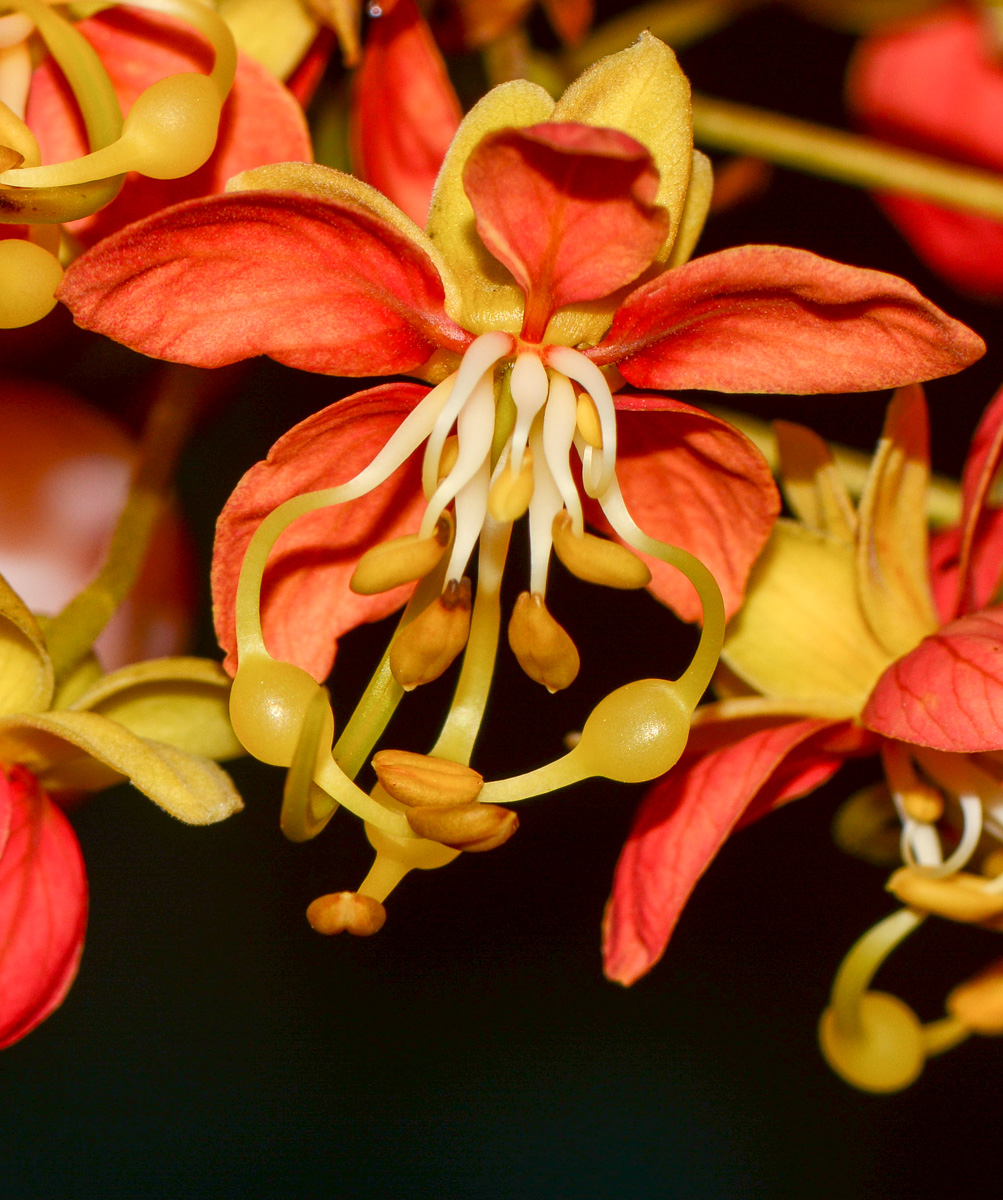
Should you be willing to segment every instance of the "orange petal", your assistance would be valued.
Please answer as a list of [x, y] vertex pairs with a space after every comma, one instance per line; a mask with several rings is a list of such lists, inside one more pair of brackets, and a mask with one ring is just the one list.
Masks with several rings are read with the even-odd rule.
[[959, 588], [955, 611], [959, 614], [976, 610], [988, 604], [997, 593], [1003, 568], [1003, 530], [1000, 523], [1000, 508], [987, 504], [1003, 458], [1003, 388], [1001, 388], [987, 407], [974, 436], [962, 475], [962, 513], [958, 564]]

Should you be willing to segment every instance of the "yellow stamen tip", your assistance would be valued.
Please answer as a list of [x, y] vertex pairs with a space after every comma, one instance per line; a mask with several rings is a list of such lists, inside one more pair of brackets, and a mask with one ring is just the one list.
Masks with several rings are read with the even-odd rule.
[[520, 594], [515, 603], [508, 628], [509, 643], [521, 667], [528, 676], [552, 692], [564, 689], [574, 681], [580, 668], [580, 657], [572, 639], [549, 612], [541, 594], [526, 591]]
[[614, 588], [628, 590], [646, 586], [651, 580], [650, 570], [630, 549], [619, 543], [587, 533], [576, 535], [573, 530], [571, 518], [565, 509], [554, 518], [552, 533], [555, 553], [568, 570], [582, 580]]
[[417, 534], [406, 535], [380, 543], [365, 553], [356, 567], [349, 584], [350, 590], [361, 595], [375, 595], [417, 580], [430, 573], [441, 560], [448, 540], [448, 526], [445, 538], [441, 531], [445, 523], [441, 522], [433, 536], [424, 538]]
[[451, 664], [463, 649], [469, 637], [471, 601], [471, 582], [465, 578], [458, 581], [450, 581], [443, 593], [397, 635], [391, 647], [389, 660], [392, 673], [403, 689], [408, 690], [438, 678]]

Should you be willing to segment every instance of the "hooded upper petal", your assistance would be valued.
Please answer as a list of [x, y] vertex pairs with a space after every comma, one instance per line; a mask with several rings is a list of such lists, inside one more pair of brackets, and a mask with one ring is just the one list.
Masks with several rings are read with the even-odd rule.
[[[779, 511], [779, 499], [767, 462], [749, 440], [731, 425], [705, 412], [666, 397], [620, 393], [615, 398], [617, 409], [617, 475], [628, 508], [640, 526], [652, 536], [689, 551], [703, 561], [719, 583], [729, 616], [740, 605], [748, 574], [766, 540]], [[645, 557], [653, 575], [649, 590], [688, 620], [699, 620], [700, 606], [692, 587], [677, 571], [658, 560]], [[594, 502], [586, 508], [591, 523], [608, 532], [608, 526]]]
[[61, 1003], [74, 979], [83, 947], [87, 913], [87, 881], [79, 844], [68, 821], [25, 770], [15, 767], [7, 774], [0, 770], [0, 1049], [29, 1033]]
[[[399, 607], [407, 597], [407, 587], [368, 597], [349, 592], [347, 585], [360, 556], [378, 541], [418, 530], [423, 509], [419, 462], [414, 459], [365, 496], [346, 505], [318, 510], [297, 520], [280, 536], [265, 573], [261, 604], [263, 635], [272, 656], [298, 664], [321, 681], [330, 673], [339, 636], [358, 625], [381, 618]], [[262, 520], [278, 505], [296, 495], [346, 482], [366, 466], [429, 389], [413, 384], [387, 384], [345, 399], [298, 424], [274, 444], [266, 459], [249, 469], [224, 507], [217, 524], [212, 579], [217, 638], [227, 654], [226, 667], [232, 672], [236, 667], [235, 599], [239, 572], [251, 537]]]
[[823, 720], [800, 720], [769, 726], [717, 751], [690, 760], [663, 777], [645, 795], [617, 865], [611, 895], [603, 921], [603, 951], [606, 976], [623, 984], [633, 983], [659, 960], [690, 893], [745, 810], [769, 788], [770, 794], [762, 806], [771, 807], [781, 792], [787, 800], [819, 785], [819, 761], [824, 777], [835, 769], [832, 757], [814, 745], [805, 749], [791, 776], [779, 770], [797, 749], [828, 726]]
[[913, 651], [891, 665], [879, 679], [862, 713], [865, 726], [884, 736], [952, 752], [971, 753], [1003, 748], [1003, 608], [992, 608], [961, 617], [925, 639]]
[[669, 231], [669, 213], [654, 204], [659, 179], [648, 150], [620, 131], [567, 122], [499, 130], [483, 137], [463, 166], [463, 185], [473, 208], [478, 234], [489, 251], [508, 268], [527, 298], [523, 336], [530, 341], [541, 341], [549, 319], [557, 307], [607, 296], [638, 277], [650, 264]]
[[369, 23], [362, 61], [354, 77], [351, 116], [352, 159], [359, 174], [388, 197], [416, 223], [423, 226], [427, 218], [433, 186], [444, 157], [463, 115], [441, 56], [429, 30], [413, 0], [398, 0]]
[[339, 198], [295, 191], [240, 192], [177, 204], [106, 239], [68, 268], [59, 294], [80, 324], [149, 355], [203, 367], [217, 367], [262, 353], [301, 369], [340, 375], [392, 374], [417, 368], [440, 346], [462, 351], [471, 338], [445, 315], [443, 283], [420, 231], [402, 216], [392, 225], [381, 210], [392, 206], [370, 188], [337, 172], [291, 165], [290, 169], [302, 187], [319, 174]]
[[698, 258], [631, 292], [619, 307], [607, 337], [587, 354], [599, 364], [616, 362], [627, 381], [640, 386], [799, 394], [869, 390], [929, 379], [961, 370], [984, 353], [983, 339], [927, 301], [906, 281], [884, 273], [843, 265], [805, 251], [773, 246], [743, 246]]
[[[234, 84], [222, 110], [216, 149], [202, 168], [180, 179], [165, 181], [131, 175], [119, 196], [107, 207], [69, 226], [76, 237], [88, 246], [125, 225], [182, 200], [221, 192], [227, 179], [241, 171], [278, 160], [312, 160], [312, 148], [302, 109], [272, 74], [253, 59], [240, 54]], [[124, 112], [128, 112], [141, 91], [160, 79], [183, 72], [207, 72], [212, 66], [212, 52], [207, 43], [189, 26], [170, 17], [118, 10], [79, 22], [75, 28], [94, 46], [111, 80]], [[87, 153], [87, 145], [77, 105], [62, 73], [49, 57], [34, 72], [26, 119], [36, 135], [45, 162], [65, 161]]]

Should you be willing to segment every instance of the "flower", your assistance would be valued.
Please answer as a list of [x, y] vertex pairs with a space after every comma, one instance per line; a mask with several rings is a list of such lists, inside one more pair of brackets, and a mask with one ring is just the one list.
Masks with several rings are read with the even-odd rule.
[[[950, 4], [909, 22], [873, 34], [860, 42], [847, 77], [848, 105], [870, 132], [891, 142], [996, 171], [1003, 170], [1003, 71], [989, 13], [982, 15], [968, 5]], [[981, 215], [943, 207], [915, 197], [882, 193], [879, 202], [925, 263], [959, 289], [990, 300], [1003, 298], [1003, 223]]]
[[[33, 0], [21, 0], [18, 11], [0, 19], [0, 41], [5, 47], [0, 68], [0, 87], [8, 107], [1, 140], [12, 148], [2, 163], [2, 218], [18, 240], [0, 247], [0, 268], [11, 272], [0, 320], [7, 327], [36, 320], [53, 306], [52, 292], [61, 272], [51, 253], [59, 246], [60, 226], [84, 247], [128, 223], [173, 202], [222, 190], [224, 181], [238, 171], [282, 159], [311, 159], [311, 148], [303, 114], [290, 94], [263, 68], [245, 55], [236, 55], [226, 26], [204, 5], [175, 0], [168, 16], [115, 9], [72, 24]], [[53, 52], [32, 71], [32, 46], [40, 34]], [[152, 157], [142, 149], [147, 136], [158, 148]], [[192, 82], [206, 71], [204, 88]], [[130, 166], [142, 174], [123, 174]]]
[[[617, 779], [652, 778], [674, 762], [714, 657], [723, 606], [735, 611], [748, 569], [776, 516], [776, 495], [762, 460], [739, 433], [700, 410], [654, 393], [612, 395], [623, 379], [639, 387], [805, 392], [878, 387], [957, 370], [983, 352], [981, 341], [900, 280], [780, 247], [743, 247], [687, 262], [710, 202], [710, 164], [692, 149], [688, 85], [668, 47], [646, 34], [631, 48], [598, 63], [558, 101], [522, 80], [492, 90], [463, 121], [441, 167], [424, 233], [375, 190], [335, 171], [292, 165], [247, 172], [230, 183], [227, 195], [177, 205], [103, 241], [70, 268], [60, 294], [79, 322], [151, 355], [212, 367], [265, 352], [287, 365], [341, 375], [415, 374], [437, 385], [391, 383], [359, 394], [297, 425], [242, 481], [220, 518], [214, 567], [217, 632], [236, 674], [231, 710], [241, 739], [256, 757], [291, 768], [284, 827], [294, 837], [313, 836], [334, 810], [315, 788], [366, 818], [382, 858], [360, 894], [379, 902], [402, 872], [453, 845], [489, 842], [487, 808], [598, 774]], [[704, 611], [703, 641], [691, 669], [677, 682], [639, 681], [600, 702], [574, 751], [539, 771], [490, 784], [438, 770], [441, 759], [467, 764], [484, 711], [498, 633], [498, 588], [512, 522], [528, 511], [531, 536], [529, 586], [514, 608], [508, 640], [526, 673], [553, 691], [569, 685], [578, 671], [577, 649], [544, 602], [552, 547], [572, 573], [598, 583], [651, 589], [691, 620]], [[352, 784], [403, 689], [437, 678], [470, 642], [457, 696], [431, 765], [384, 759], [375, 799]], [[341, 632], [398, 608], [415, 579], [422, 579], [385, 662], [330, 757], [333, 718], [316, 681], [328, 674]], [[421, 778], [419, 809], [460, 789], [468, 839], [401, 808], [415, 771]], [[480, 580], [473, 614], [466, 566], [480, 537]], [[352, 912], [368, 933], [376, 917], [367, 905]], [[586, 535], [586, 517], [622, 544]], [[571, 468], [572, 450], [581, 463], [583, 500]], [[424, 463], [404, 466], [425, 442]]]
[[[823, 442], [805, 428], [777, 423], [785, 493], [796, 520], [780, 519], [750, 579], [746, 602], [729, 629], [722, 654], [721, 700], [699, 709], [684, 764], [648, 791], [621, 857], [604, 923], [606, 974], [631, 984], [659, 959], [691, 889], [731, 830], [815, 789], [832, 776], [848, 755], [881, 753], [888, 790], [871, 788], [849, 803], [837, 826], [842, 841], [879, 860], [885, 850], [892, 796], [902, 824], [907, 867], [892, 877], [889, 887], [911, 907], [871, 931], [851, 952], [834, 988], [835, 1033], [831, 1014], [823, 1021], [823, 1045], [834, 1067], [857, 1086], [878, 1091], [906, 1086], [919, 1073], [926, 1055], [947, 1047], [968, 1031], [952, 1025], [953, 1040], [924, 1040], [918, 1021], [902, 1003], [868, 1000], [867, 984], [884, 955], [921, 920], [914, 910], [990, 924], [1002, 913], [1000, 862], [983, 849], [978, 853], [990, 882], [960, 872], [985, 831], [989, 847], [1003, 838], [1003, 721], [1003, 672], [999, 660], [1003, 621], [999, 600], [1003, 523], [991, 493], [1003, 446], [1003, 389], [991, 403], [975, 436], [962, 481], [963, 512], [960, 526], [938, 535], [928, 556], [925, 493], [928, 477], [928, 427], [923, 391], [914, 385], [896, 393], [856, 512]], [[937, 827], [945, 820], [961, 829], [959, 847], [944, 861]], [[881, 1028], [864, 1047], [858, 1021], [872, 1018]]]
[[165, 810], [186, 823], [207, 824], [223, 820], [243, 806], [227, 775], [210, 760], [241, 754], [225, 713], [230, 681], [216, 664], [195, 658], [162, 659], [135, 664], [103, 675], [92, 658], [58, 684], [41, 626], [5, 581], [0, 582], [0, 1048], [26, 1035], [59, 1005], [72, 983], [82, 951], [87, 909], [86, 877], [77, 840], [58, 803], [128, 780]]

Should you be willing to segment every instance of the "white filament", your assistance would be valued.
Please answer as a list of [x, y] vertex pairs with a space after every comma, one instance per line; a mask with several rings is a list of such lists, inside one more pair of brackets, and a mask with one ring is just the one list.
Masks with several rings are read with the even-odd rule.
[[517, 358], [510, 377], [511, 392], [517, 415], [511, 439], [511, 471], [514, 478], [521, 470], [523, 457], [533, 420], [547, 400], [549, 383], [547, 373], [538, 355], [533, 353], [522, 353]]
[[[460, 411], [457, 419], [458, 455], [454, 466], [432, 494], [422, 520], [420, 537], [430, 537], [443, 510], [474, 476], [489, 457], [494, 429], [494, 385], [491, 373], [486, 371], [480, 378]], [[481, 522], [486, 514], [486, 501], [481, 515]]]
[[[554, 368], [579, 383], [588, 393], [595, 405], [599, 419], [602, 444], [601, 460], [595, 463], [592, 453], [583, 456], [583, 465], [586, 471], [586, 491], [595, 498], [606, 492], [612, 481], [616, 458], [616, 424], [615, 409], [610, 389], [606, 380], [599, 368], [581, 353], [569, 347], [551, 346], [546, 349], [546, 361]], [[594, 465], [598, 468], [595, 479], [589, 479]]]
[[578, 537], [585, 531], [580, 498], [570, 468], [570, 451], [574, 441], [577, 416], [577, 406], [572, 386], [566, 376], [555, 371], [552, 375], [543, 422], [542, 445], [549, 473], [571, 517], [573, 531]]
[[455, 515], [456, 529], [450, 558], [445, 577], [446, 583], [460, 578], [464, 573], [467, 563], [481, 533], [486, 520], [490, 475], [489, 459], [485, 454], [473, 475], [457, 492], [455, 502]]
[[[538, 421], [533, 427], [530, 434], [530, 443], [533, 455], [533, 473], [534, 487], [529, 509], [530, 555], [530, 592], [545, 595], [552, 544], [552, 531], [554, 519], [564, 506], [564, 498], [549, 467], [548, 458], [545, 446], [545, 417], [543, 430]], [[565, 467], [567, 467], [567, 455], [565, 451]]]
[[[447, 403], [441, 411], [429, 438], [423, 465], [423, 487], [426, 497], [431, 497], [437, 490], [439, 467], [443, 447], [452, 427], [480, 382], [487, 376], [490, 383], [494, 364], [512, 350], [513, 342], [511, 335], [499, 332], [491, 332], [476, 338], [467, 349], [455, 377], [455, 385]], [[490, 420], [492, 431], [494, 419], [492, 385], [492, 412]]]
[[[943, 860], [940, 842], [935, 826], [931, 823], [916, 821], [904, 814], [901, 843], [902, 855], [908, 865], [929, 878], [943, 878], [956, 872], [966, 865], [977, 845], [982, 832], [982, 803], [979, 797], [971, 794], [958, 797], [964, 821], [962, 835], [957, 847], [947, 860]], [[897, 794], [894, 799], [901, 815], [905, 812], [901, 799]]]

